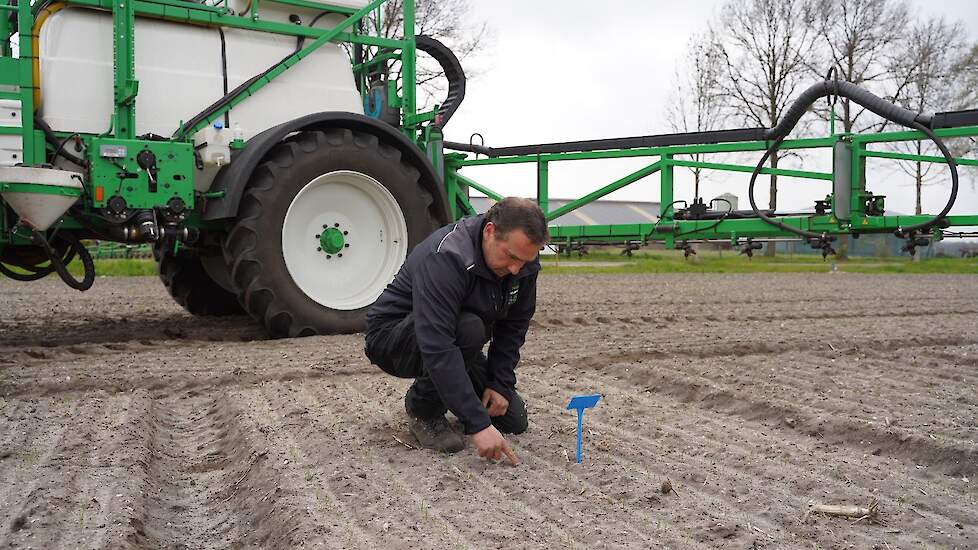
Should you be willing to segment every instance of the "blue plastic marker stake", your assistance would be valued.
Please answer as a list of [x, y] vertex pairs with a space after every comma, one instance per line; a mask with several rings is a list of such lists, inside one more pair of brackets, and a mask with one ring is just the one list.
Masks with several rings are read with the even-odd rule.
[[577, 412], [577, 444], [576, 463], [582, 463], [582, 431], [584, 410], [595, 406], [600, 398], [600, 394], [594, 394], [590, 395], [573, 396], [566, 408], [568, 410], [575, 409]]

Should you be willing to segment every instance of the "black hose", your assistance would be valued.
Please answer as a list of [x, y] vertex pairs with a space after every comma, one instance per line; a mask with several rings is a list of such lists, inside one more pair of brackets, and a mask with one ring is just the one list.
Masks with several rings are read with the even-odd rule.
[[33, 241], [38, 245], [42, 247], [48, 255], [52, 266], [59, 276], [69, 287], [81, 291], [88, 290], [93, 285], [95, 278], [95, 269], [93, 260], [87, 249], [73, 236], [63, 238], [69, 242], [69, 247], [73, 248], [83, 263], [84, 274], [81, 280], [75, 280], [67, 270], [65, 264], [40, 231], [34, 230]]
[[451, 118], [464, 100], [466, 87], [466, 78], [462, 67], [456, 55], [445, 45], [436, 39], [426, 35], [415, 35], [416, 48], [430, 55], [441, 67], [448, 82], [448, 88], [446, 97], [439, 109], [435, 124], [442, 129]]
[[646, 239], [650, 238], [655, 232], [659, 225], [662, 221], [667, 212], [672, 209], [677, 204], [682, 203], [686, 204], [686, 200], [675, 200], [670, 203], [663, 209], [661, 209], [658, 218], [653, 225], [651, 231], [646, 235]]
[[748, 196], [750, 205], [755, 215], [767, 223], [775, 226], [783, 230], [809, 238], [823, 238], [825, 235], [788, 226], [767, 216], [757, 206], [754, 195], [754, 189], [757, 178], [768, 159], [779, 147], [784, 138], [779, 138], [767, 149], [753, 171], [751, 177], [748, 189]]
[[826, 234], [796, 228], [768, 217], [757, 207], [754, 195], [756, 181], [766, 162], [779, 148], [785, 137], [795, 126], [805, 112], [817, 99], [831, 95], [845, 97], [867, 109], [886, 119], [917, 130], [923, 133], [936, 144], [944, 156], [951, 172], [952, 186], [950, 197], [942, 211], [932, 219], [909, 227], [901, 228], [897, 234], [907, 234], [918, 231], [923, 231], [941, 222], [953, 206], [957, 196], [959, 179], [956, 162], [943, 142], [933, 132], [929, 127], [933, 117], [913, 112], [880, 98], [872, 93], [849, 82], [834, 80], [827, 80], [808, 87], [789, 108], [776, 126], [765, 131], [765, 140], [774, 140], [752, 172], [748, 191], [749, 201], [755, 215], [767, 223], [786, 231], [811, 239], [817, 239], [824, 243], [827, 238]]
[[174, 138], [182, 138], [195, 126], [231, 102], [245, 90], [279, 66], [286, 60], [302, 49], [299, 43], [295, 51], [285, 56], [280, 60], [263, 71], [247, 80], [210, 105], [186, 122], [175, 131], [172, 136]]
[[728, 207], [727, 211], [722, 214], [713, 224], [703, 228], [699, 228], [689, 231], [677, 234], [675, 238], [690, 234], [708, 231], [720, 225], [733, 211], [733, 204], [728, 200], [720, 197], [710, 200], [710, 204], [717, 201], [721, 201], [726, 203]]
[[[21, 281], [33, 281], [41, 279], [55, 272], [54, 266], [50, 265], [42, 267], [35, 265], [27, 266], [29, 265], [11, 264], [21, 269], [28, 271], [30, 273], [19, 273], [12, 270], [2, 263], [0, 263], [0, 273], [14, 280]], [[69, 245], [61, 259], [62, 263], [66, 265], [70, 263], [75, 257], [76, 251], [75, 247]]]
[[89, 163], [87, 159], [78, 157], [68, 151], [63, 149], [64, 142], [59, 139], [47, 123], [40, 116], [35, 116], [34, 121], [34, 125], [44, 133], [45, 139], [56, 151], [56, 156], [59, 155], [71, 162], [82, 167], [88, 167]]
[[9, 278], [17, 281], [26, 282], [39, 280], [45, 277], [54, 271], [53, 268], [47, 268], [37, 269], [24, 267], [23, 269], [26, 269], [33, 272], [25, 274], [16, 272], [9, 269], [2, 263], [0, 263], [0, 273]]
[[78, 132], [72, 134], [63, 140], [62, 140], [60, 144], [55, 151], [53, 156], [56, 157], [64, 153], [64, 146], [71, 140], [80, 136]]
[[[222, 27], [217, 27], [221, 43], [222, 78], [223, 92], [226, 96], [228, 92], [228, 66], [227, 62], [226, 39], [225, 34]], [[230, 127], [230, 120], [229, 115], [230, 111], [224, 113], [224, 122], [226, 128]]]
[[860, 87], [848, 82], [836, 80], [818, 82], [804, 91], [792, 104], [782, 116], [778, 124], [764, 132], [764, 140], [774, 140], [785, 137], [796, 125], [801, 117], [816, 100], [831, 95], [835, 95], [845, 97], [886, 119], [911, 128], [916, 121], [929, 127], [932, 116], [915, 113], [881, 98]]
[[949, 198], [945, 206], [940, 213], [935, 216], [932, 220], [907, 227], [902, 228], [897, 232], [905, 235], [917, 231], [923, 232], [924, 230], [937, 224], [947, 215], [955, 203], [959, 187], [959, 176], [955, 159], [942, 140], [937, 137], [931, 129], [920, 122], [913, 124], [913, 128], [925, 134], [930, 140], [934, 142], [941, 151], [947, 161], [950, 170], [952, 186]]

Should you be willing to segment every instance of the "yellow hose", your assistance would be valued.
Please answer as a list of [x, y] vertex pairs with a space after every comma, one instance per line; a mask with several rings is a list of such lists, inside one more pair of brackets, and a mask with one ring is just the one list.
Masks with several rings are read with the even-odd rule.
[[39, 109], [41, 101], [40, 80], [40, 69], [39, 36], [40, 28], [48, 17], [52, 14], [66, 7], [65, 3], [55, 3], [46, 7], [39, 13], [35, 19], [31, 34], [32, 40], [32, 55], [33, 59], [32, 66], [32, 74], [35, 87], [33, 92], [34, 108], [35, 112]]

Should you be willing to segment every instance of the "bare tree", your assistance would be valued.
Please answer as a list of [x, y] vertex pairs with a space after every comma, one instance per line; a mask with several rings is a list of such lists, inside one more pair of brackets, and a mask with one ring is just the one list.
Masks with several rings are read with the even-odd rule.
[[[709, 32], [693, 36], [689, 41], [682, 65], [677, 67], [674, 87], [666, 108], [669, 125], [674, 132], [701, 132], [721, 129], [725, 120], [724, 101], [720, 81], [723, 76], [725, 68], [723, 53], [713, 34]], [[694, 198], [699, 198], [700, 183], [706, 176], [701, 167], [690, 167], [694, 180]], [[704, 160], [705, 155], [701, 153], [690, 154], [692, 160], [698, 162]]]
[[[818, 37], [815, 53], [807, 64], [813, 78], [824, 78], [830, 66], [836, 68], [838, 78], [867, 88], [884, 97], [899, 95], [908, 84], [906, 79], [895, 78], [895, 65], [898, 60], [897, 52], [903, 49], [910, 17], [906, 0], [813, 0], [807, 7], [809, 18]], [[843, 97], [836, 114], [845, 133], [881, 127], [881, 120], [869, 111]], [[829, 120], [830, 110], [821, 103], [814, 110], [822, 119]], [[887, 94], [883, 89], [893, 84], [891, 93]]]
[[[918, 112], [948, 111], [975, 106], [962, 103], [969, 100], [974, 92], [967, 89], [969, 77], [973, 77], [978, 68], [966, 42], [967, 33], [960, 22], [949, 23], [938, 17], [919, 21], [911, 28], [906, 45], [900, 56], [901, 61], [896, 67], [898, 78], [908, 82], [897, 100], [906, 108]], [[899, 166], [914, 179], [916, 197], [915, 214], [922, 214], [922, 191], [924, 186], [945, 181], [935, 164], [916, 161], [903, 161]], [[918, 155], [927, 154], [939, 154], [931, 141], [918, 141], [895, 143], [897, 150]], [[969, 140], [948, 140], [947, 144], [952, 153], [959, 155], [966, 153], [972, 146]]]
[[[415, 33], [429, 36], [444, 42], [459, 59], [468, 78], [474, 78], [479, 72], [475, 61], [478, 55], [491, 45], [491, 35], [487, 23], [472, 21], [472, 8], [470, 0], [415, 0]], [[419, 87], [419, 99], [424, 107], [430, 107], [446, 88], [444, 73], [439, 65], [419, 54], [416, 71], [416, 81]], [[375, 13], [364, 19], [372, 30], [387, 38], [401, 38], [404, 32], [403, 0], [390, 0], [382, 6], [379, 19]], [[399, 78], [401, 73], [400, 63], [392, 60], [387, 68], [386, 78]], [[376, 54], [379, 49], [373, 48], [372, 53]]]
[[952, 73], [958, 76], [958, 92], [955, 98], [955, 103], [963, 108], [978, 108], [978, 43], [973, 43], [952, 68]]
[[[810, 58], [816, 36], [812, 29], [810, 14], [801, 0], [731, 0], [723, 8], [717, 31], [727, 70], [722, 84], [731, 116], [746, 125], [770, 128], [776, 124], [806, 79], [806, 63]], [[771, 174], [769, 208], [774, 209], [777, 204], [777, 176]], [[776, 169], [784, 153], [771, 154], [770, 166]], [[774, 245], [767, 248], [767, 255], [774, 255]]]

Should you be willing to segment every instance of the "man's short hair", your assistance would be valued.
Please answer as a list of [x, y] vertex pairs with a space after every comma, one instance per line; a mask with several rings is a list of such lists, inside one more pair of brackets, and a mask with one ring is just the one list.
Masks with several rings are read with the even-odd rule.
[[508, 233], [516, 228], [523, 231], [531, 242], [539, 244], [545, 244], [550, 240], [546, 218], [539, 206], [534, 202], [528, 199], [519, 197], [507, 197], [492, 205], [486, 213], [486, 221], [494, 224], [498, 233], [498, 238], [505, 238]]

